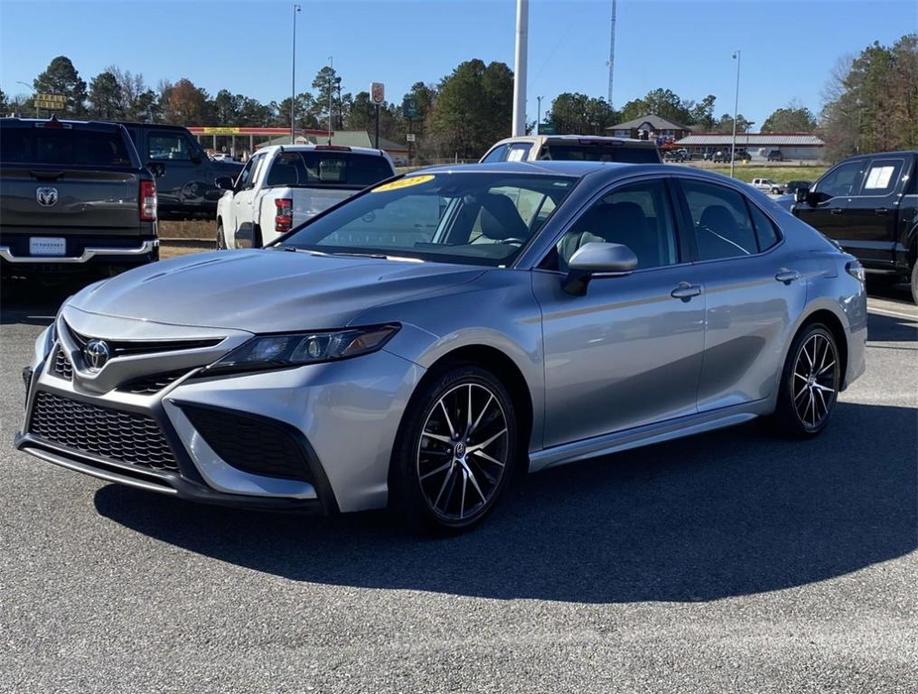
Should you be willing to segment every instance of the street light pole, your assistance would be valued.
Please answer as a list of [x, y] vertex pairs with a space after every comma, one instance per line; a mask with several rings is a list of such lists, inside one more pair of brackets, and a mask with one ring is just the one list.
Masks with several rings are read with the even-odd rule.
[[738, 107], [739, 84], [740, 76], [741, 50], [736, 50], [732, 56], [737, 62], [736, 80], [735, 101], [733, 122], [732, 135], [730, 173], [730, 177], [734, 177], [735, 160], [736, 138]]
[[[36, 93], [33, 87], [27, 83], [23, 81], [16, 81], [16, 84], [20, 84], [27, 87], [29, 89], [35, 94]], [[39, 116], [39, 107], [35, 104], [35, 100], [33, 98], [33, 105], [35, 109], [35, 117], [38, 118]]]
[[300, 4], [293, 4], [293, 20], [292, 55], [292, 80], [291, 103], [291, 144], [295, 144], [295, 109], [296, 99], [295, 76], [296, 50], [296, 23], [297, 15], [301, 10]]
[[328, 100], [328, 108], [329, 112], [328, 117], [328, 144], [331, 145], [332, 143], [333, 121], [332, 123], [334, 82], [333, 63], [333, 57], [329, 56], [329, 65], [330, 69], [328, 91], [329, 91]]
[[511, 136], [518, 136], [525, 135], [526, 107], [527, 48], [528, 44], [528, 0], [517, 0], [515, 57], [513, 95], [512, 128]]

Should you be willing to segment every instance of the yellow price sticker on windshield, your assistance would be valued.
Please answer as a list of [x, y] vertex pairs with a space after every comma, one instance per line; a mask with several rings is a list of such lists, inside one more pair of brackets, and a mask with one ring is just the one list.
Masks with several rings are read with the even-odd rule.
[[415, 186], [428, 182], [434, 179], [435, 175], [420, 175], [399, 179], [382, 185], [371, 190], [372, 193], [385, 192]]

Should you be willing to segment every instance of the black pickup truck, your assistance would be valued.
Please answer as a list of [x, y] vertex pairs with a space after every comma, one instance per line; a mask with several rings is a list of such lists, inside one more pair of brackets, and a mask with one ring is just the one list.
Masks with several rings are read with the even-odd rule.
[[0, 120], [0, 264], [4, 275], [43, 275], [50, 271], [104, 266], [108, 269], [120, 269], [158, 260], [159, 242], [157, 236], [157, 197], [154, 176], [142, 163], [125, 128], [114, 123], [4, 118]]
[[858, 257], [870, 277], [894, 282], [905, 281], [910, 283], [913, 300], [918, 303], [918, 190], [918, 150], [859, 155], [845, 160], [828, 170], [810, 189], [798, 189], [795, 195], [794, 214], [838, 243], [848, 252]]
[[147, 165], [154, 164], [161, 165], [162, 169], [157, 179], [160, 219], [169, 220], [200, 218], [215, 219], [217, 202], [224, 192], [215, 186], [216, 178], [227, 177], [235, 179], [243, 165], [235, 162], [212, 161], [191, 133], [184, 127], [160, 124], [123, 122], [129, 133], [143, 162]]

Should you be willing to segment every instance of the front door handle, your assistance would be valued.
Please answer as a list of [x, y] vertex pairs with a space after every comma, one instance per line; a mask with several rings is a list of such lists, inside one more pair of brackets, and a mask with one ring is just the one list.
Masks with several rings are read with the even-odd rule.
[[885, 215], [889, 213], [889, 209], [887, 208], [875, 208], [873, 213], [880, 215]]
[[843, 213], [844, 209], [845, 208], [830, 208], [830, 213], [834, 215], [839, 215]]
[[787, 285], [801, 278], [798, 271], [786, 269], [781, 269], [775, 276], [776, 280]]
[[692, 298], [701, 294], [702, 292], [702, 287], [698, 285], [693, 285], [687, 282], [680, 282], [675, 289], [672, 290], [671, 295], [672, 297], [680, 299], [684, 302], [688, 302]]

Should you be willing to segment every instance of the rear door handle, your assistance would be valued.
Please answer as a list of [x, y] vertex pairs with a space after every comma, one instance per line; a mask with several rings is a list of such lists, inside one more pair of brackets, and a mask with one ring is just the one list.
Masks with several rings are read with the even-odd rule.
[[776, 280], [787, 285], [799, 279], [800, 279], [800, 273], [794, 270], [782, 269], [775, 276]]
[[675, 289], [672, 290], [671, 295], [672, 297], [680, 299], [684, 302], [688, 302], [692, 298], [701, 294], [702, 292], [702, 287], [698, 285], [693, 285], [687, 282], [680, 282]]
[[875, 208], [874, 211], [875, 214], [884, 215], [889, 213], [889, 209], [887, 208]]
[[844, 210], [844, 208], [830, 208], [830, 213], [836, 215], [842, 214]]

